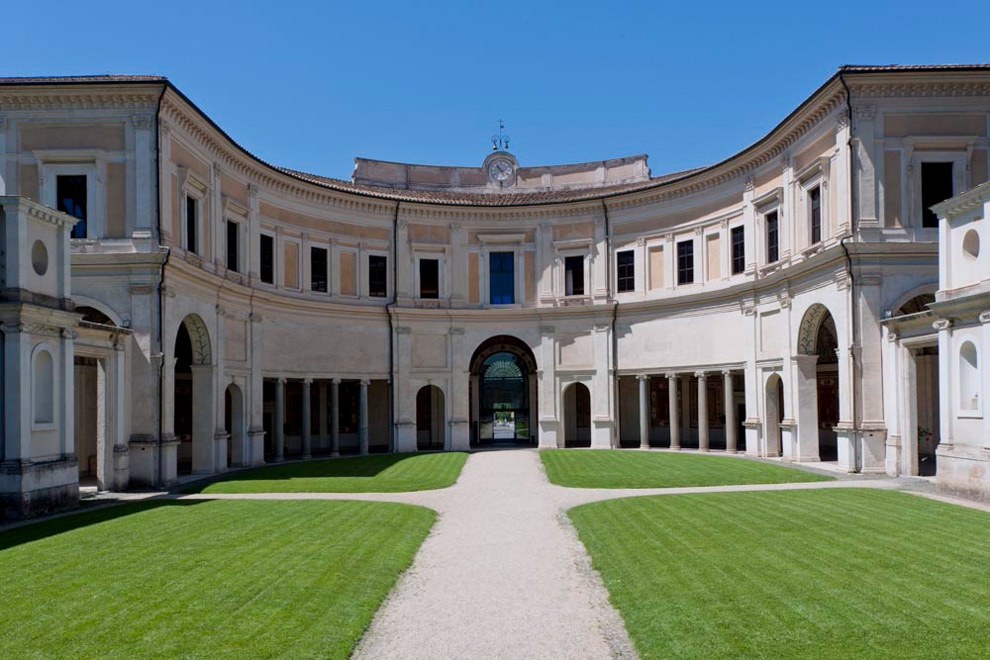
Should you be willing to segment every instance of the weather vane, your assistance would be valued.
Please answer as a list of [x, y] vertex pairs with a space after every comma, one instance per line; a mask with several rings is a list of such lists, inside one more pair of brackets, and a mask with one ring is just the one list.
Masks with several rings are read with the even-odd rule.
[[503, 131], [505, 127], [502, 119], [498, 119], [499, 134], [491, 136], [492, 147], [493, 151], [508, 151], [509, 147], [509, 135], [503, 135]]

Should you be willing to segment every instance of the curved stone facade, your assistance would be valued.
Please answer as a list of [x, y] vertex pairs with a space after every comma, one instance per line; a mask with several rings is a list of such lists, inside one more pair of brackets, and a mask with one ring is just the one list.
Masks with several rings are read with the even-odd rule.
[[[467, 448], [509, 432], [544, 447], [678, 446], [733, 450], [796, 461], [833, 461], [844, 471], [908, 473], [916, 463], [890, 459], [903, 448], [885, 396], [883, 320], [938, 284], [938, 233], [924, 214], [934, 188], [956, 194], [986, 181], [990, 164], [990, 67], [843, 67], [759, 142], [713, 166], [653, 177], [643, 156], [570, 166], [530, 166], [499, 150], [476, 167], [440, 168], [358, 159], [353, 181], [335, 180], [268, 165], [241, 148], [172, 84], [156, 77], [0, 80], [0, 174], [8, 191], [54, 207], [69, 177], [86, 177], [87, 234], [72, 241], [72, 293], [80, 307], [99, 310], [110, 326], [126, 327], [126, 390], [114, 404], [113, 436], [99, 440], [127, 455], [125, 483], [168, 485], [183, 471], [209, 473], [289, 456], [354, 451], [414, 451], [419, 447]], [[471, 357], [492, 337], [506, 337], [506, 355], [531, 355], [533, 368], [489, 387]]]

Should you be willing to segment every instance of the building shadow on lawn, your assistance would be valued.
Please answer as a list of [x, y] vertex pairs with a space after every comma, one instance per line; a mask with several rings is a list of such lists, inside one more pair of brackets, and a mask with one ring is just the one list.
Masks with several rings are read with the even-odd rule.
[[158, 499], [119, 504], [113, 503], [89, 510], [78, 510], [33, 522], [29, 521], [0, 532], [0, 552], [25, 543], [29, 543], [90, 526], [145, 512], [162, 507], [187, 506], [201, 504], [210, 500], [188, 500], [182, 501]]
[[223, 482], [242, 481], [272, 481], [301, 479], [372, 478], [378, 477], [388, 470], [406, 461], [413, 460], [428, 455], [450, 453], [439, 451], [421, 451], [416, 453], [396, 454], [376, 454], [361, 456], [344, 456], [337, 458], [318, 458], [273, 464], [238, 471], [204, 479], [180, 488], [179, 492], [187, 494], [203, 493], [210, 485]]

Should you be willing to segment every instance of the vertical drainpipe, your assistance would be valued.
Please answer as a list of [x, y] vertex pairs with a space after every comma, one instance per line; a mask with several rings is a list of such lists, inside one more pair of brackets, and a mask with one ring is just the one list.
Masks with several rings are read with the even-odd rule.
[[395, 423], [395, 415], [396, 379], [394, 371], [394, 344], [395, 338], [393, 316], [392, 311], [396, 305], [397, 297], [397, 235], [399, 211], [402, 202], [397, 201], [393, 219], [392, 246], [392, 264], [393, 276], [391, 301], [386, 305], [389, 327], [389, 348], [388, 352], [389, 388], [389, 413], [390, 417], [389, 424], [390, 433], [389, 444], [389, 452], [394, 453], [397, 434]]
[[[852, 141], [854, 129], [851, 92], [840, 69], [839, 79], [845, 91], [850, 130], [847, 144], [849, 177], [850, 221], [850, 232], [854, 232], [854, 213], [856, 206], [856, 189], [854, 183], [854, 161], [852, 147]], [[839, 241], [844, 253], [847, 273], [849, 280], [851, 305], [850, 312], [851, 335], [850, 339], [854, 370], [856, 365], [857, 359], [855, 348], [858, 344], [857, 337], [855, 286], [855, 280], [851, 257], [845, 242], [849, 237], [845, 236]], [[851, 373], [849, 385], [852, 389], [851, 412], [854, 434], [856, 427], [857, 393], [855, 373]], [[853, 453], [852, 462], [854, 471], [858, 471], [860, 467], [861, 454], [859, 450], [859, 443], [854, 442], [852, 449]]]
[[[163, 446], [162, 442], [164, 398], [165, 394], [163, 390], [164, 376], [164, 345], [163, 326], [164, 298], [163, 294], [165, 270], [170, 254], [170, 248], [166, 247], [165, 255], [160, 268], [158, 292], [159, 313], [158, 320], [158, 332], [160, 361], [158, 379], [159, 388], [158, 403], [157, 476], [157, 485], [161, 487], [163, 470]], [[163, 88], [158, 100], [156, 111], [155, 132], [156, 204], [157, 234], [156, 240], [161, 248], [162, 226], [161, 214], [161, 171], [160, 128], [162, 100], [168, 88], [167, 82]]]
[[611, 238], [610, 221], [607, 207], [604, 196], [601, 200], [605, 226], [605, 240], [606, 288], [607, 300], [612, 306], [610, 351], [611, 351], [609, 368], [610, 374], [610, 386], [612, 394], [613, 423], [610, 441], [611, 447], [616, 449], [619, 445], [618, 434], [618, 379], [615, 375], [617, 368], [617, 339], [615, 330], [617, 311], [617, 304], [613, 299], [611, 285]]

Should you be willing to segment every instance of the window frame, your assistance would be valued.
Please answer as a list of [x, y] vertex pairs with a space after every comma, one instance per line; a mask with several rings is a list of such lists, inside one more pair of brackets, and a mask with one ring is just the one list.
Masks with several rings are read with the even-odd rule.
[[[308, 290], [315, 293], [329, 295], [330, 290], [331, 251], [329, 245], [320, 243], [316, 244], [308, 243], [309, 253], [306, 257], [309, 261], [308, 275], [309, 275], [307, 284]], [[315, 267], [314, 255], [316, 250], [322, 250], [325, 256], [325, 260], [323, 272], [323, 289], [316, 288], [316, 284], [315, 275], [317, 271]]]
[[[695, 276], [695, 237], [679, 240], [675, 241], [676, 260], [675, 264], [676, 286], [682, 286], [696, 284], [697, 280]], [[690, 258], [690, 271], [691, 279], [688, 281], [682, 281], [682, 258]], [[690, 245], [690, 254], [686, 255], [682, 255], [682, 246]]]
[[[519, 276], [516, 266], [517, 256], [517, 250], [511, 249], [492, 249], [485, 252], [486, 257], [484, 266], [487, 278], [487, 305], [511, 305], [517, 303], [516, 297], [517, 279]], [[511, 265], [511, 286], [509, 290], [512, 298], [508, 301], [495, 302], [493, 295], [492, 279], [495, 272], [491, 269], [492, 259], [494, 254], [506, 255], [510, 255], [509, 262]], [[497, 271], [501, 274], [505, 271]]]
[[[416, 256], [416, 273], [415, 271], [417, 297], [422, 300], [438, 300], [442, 298], [444, 293], [443, 280], [443, 260], [441, 254], [428, 254]], [[436, 282], [436, 286], [433, 295], [425, 295], [423, 284], [423, 268], [425, 262], [434, 262], [436, 270], [435, 274]]]
[[106, 170], [102, 159], [96, 159], [89, 162], [59, 162], [39, 157], [37, 153], [42, 203], [54, 209], [58, 209], [57, 194], [57, 176], [86, 176], [86, 212], [87, 234], [85, 238], [78, 237], [70, 240], [77, 241], [90, 241], [106, 238], [106, 204], [104, 183], [106, 177], [101, 174]]
[[[390, 289], [390, 281], [388, 263], [388, 253], [377, 251], [367, 251], [361, 267], [365, 274], [363, 286], [365, 296], [369, 298], [388, 298]], [[382, 259], [383, 263], [382, 271], [383, 273], [383, 288], [380, 293], [372, 291], [372, 259]]]
[[[225, 269], [231, 272], [239, 274], [244, 274], [244, 263], [245, 223], [241, 220], [236, 219], [230, 216], [226, 216], [224, 222], [224, 265]], [[236, 267], [231, 268], [230, 263], [230, 247], [229, 243], [230, 237], [230, 227], [232, 224], [235, 228], [235, 235], [237, 243], [235, 251]]]
[[[259, 230], [259, 239], [258, 243], [259, 249], [259, 258], [258, 279], [260, 283], [273, 287], [277, 287], [277, 274], [279, 261], [277, 257], [277, 237], [275, 232], [264, 230]], [[271, 241], [272, 252], [271, 259], [271, 280], [264, 279], [263, 247], [265, 238], [269, 238]]]
[[[745, 273], [746, 267], [746, 232], [744, 223], [728, 227], [729, 241], [729, 275], [731, 276]], [[741, 237], [737, 244], [741, 246], [741, 253], [737, 256], [736, 252], [737, 242], [736, 238], [737, 234]], [[737, 257], [741, 263], [737, 266]]]
[[[588, 257], [587, 253], [579, 253], [577, 254], [562, 254], [561, 256], [563, 263], [562, 273], [563, 279], [562, 286], [562, 290], [565, 297], [573, 297], [578, 298], [588, 296]], [[581, 291], [575, 291], [575, 285], [574, 278], [571, 278], [571, 291], [568, 291], [568, 275], [571, 270], [568, 266], [568, 262], [580, 264], [580, 280]]]
[[[806, 211], [808, 238], [808, 247], [816, 246], [823, 242], [824, 230], [824, 190], [820, 181], [816, 181], [805, 188], [806, 204]], [[817, 228], [815, 214], [817, 210]], [[815, 198], [817, 198], [817, 209], [816, 207]]]
[[[303, 240], [293, 237], [289, 237], [282, 235], [280, 244], [278, 250], [281, 254], [283, 263], [280, 281], [282, 287], [291, 291], [303, 291], [305, 284], [303, 280], [303, 260], [307, 257], [303, 252]], [[287, 273], [285, 259], [285, 253], [286, 245], [295, 244], [297, 249], [296, 268], [296, 286], [288, 286], [286, 277]], [[276, 269], [276, 279], [279, 280], [278, 276], [278, 272]]]
[[[632, 248], [621, 249], [616, 251], [616, 293], [628, 293], [636, 291], [636, 250]], [[622, 258], [627, 255], [631, 262], [626, 264], [621, 263]], [[629, 272], [623, 273], [623, 268], [627, 268]], [[622, 283], [626, 281], [626, 286]]]
[[[205, 194], [188, 187], [183, 189], [182, 195], [181, 216], [182, 222], [180, 234], [181, 246], [184, 251], [201, 259], [205, 258], [204, 250], [203, 213]], [[193, 228], [196, 245], [191, 250], [188, 244], [189, 230], [189, 221], [188, 214], [190, 201], [193, 202], [196, 214], [195, 223]]]
[[938, 227], [923, 227], [923, 209], [921, 165], [927, 162], [952, 162], [953, 196], [969, 189], [968, 172], [968, 165], [969, 161], [966, 150], [950, 150], [914, 151], [912, 142], [909, 160], [909, 164], [913, 163], [911, 170], [911, 179], [912, 193], [909, 199], [911, 211], [907, 222], [902, 223], [904, 227], [924, 232], [928, 235], [937, 236]]

